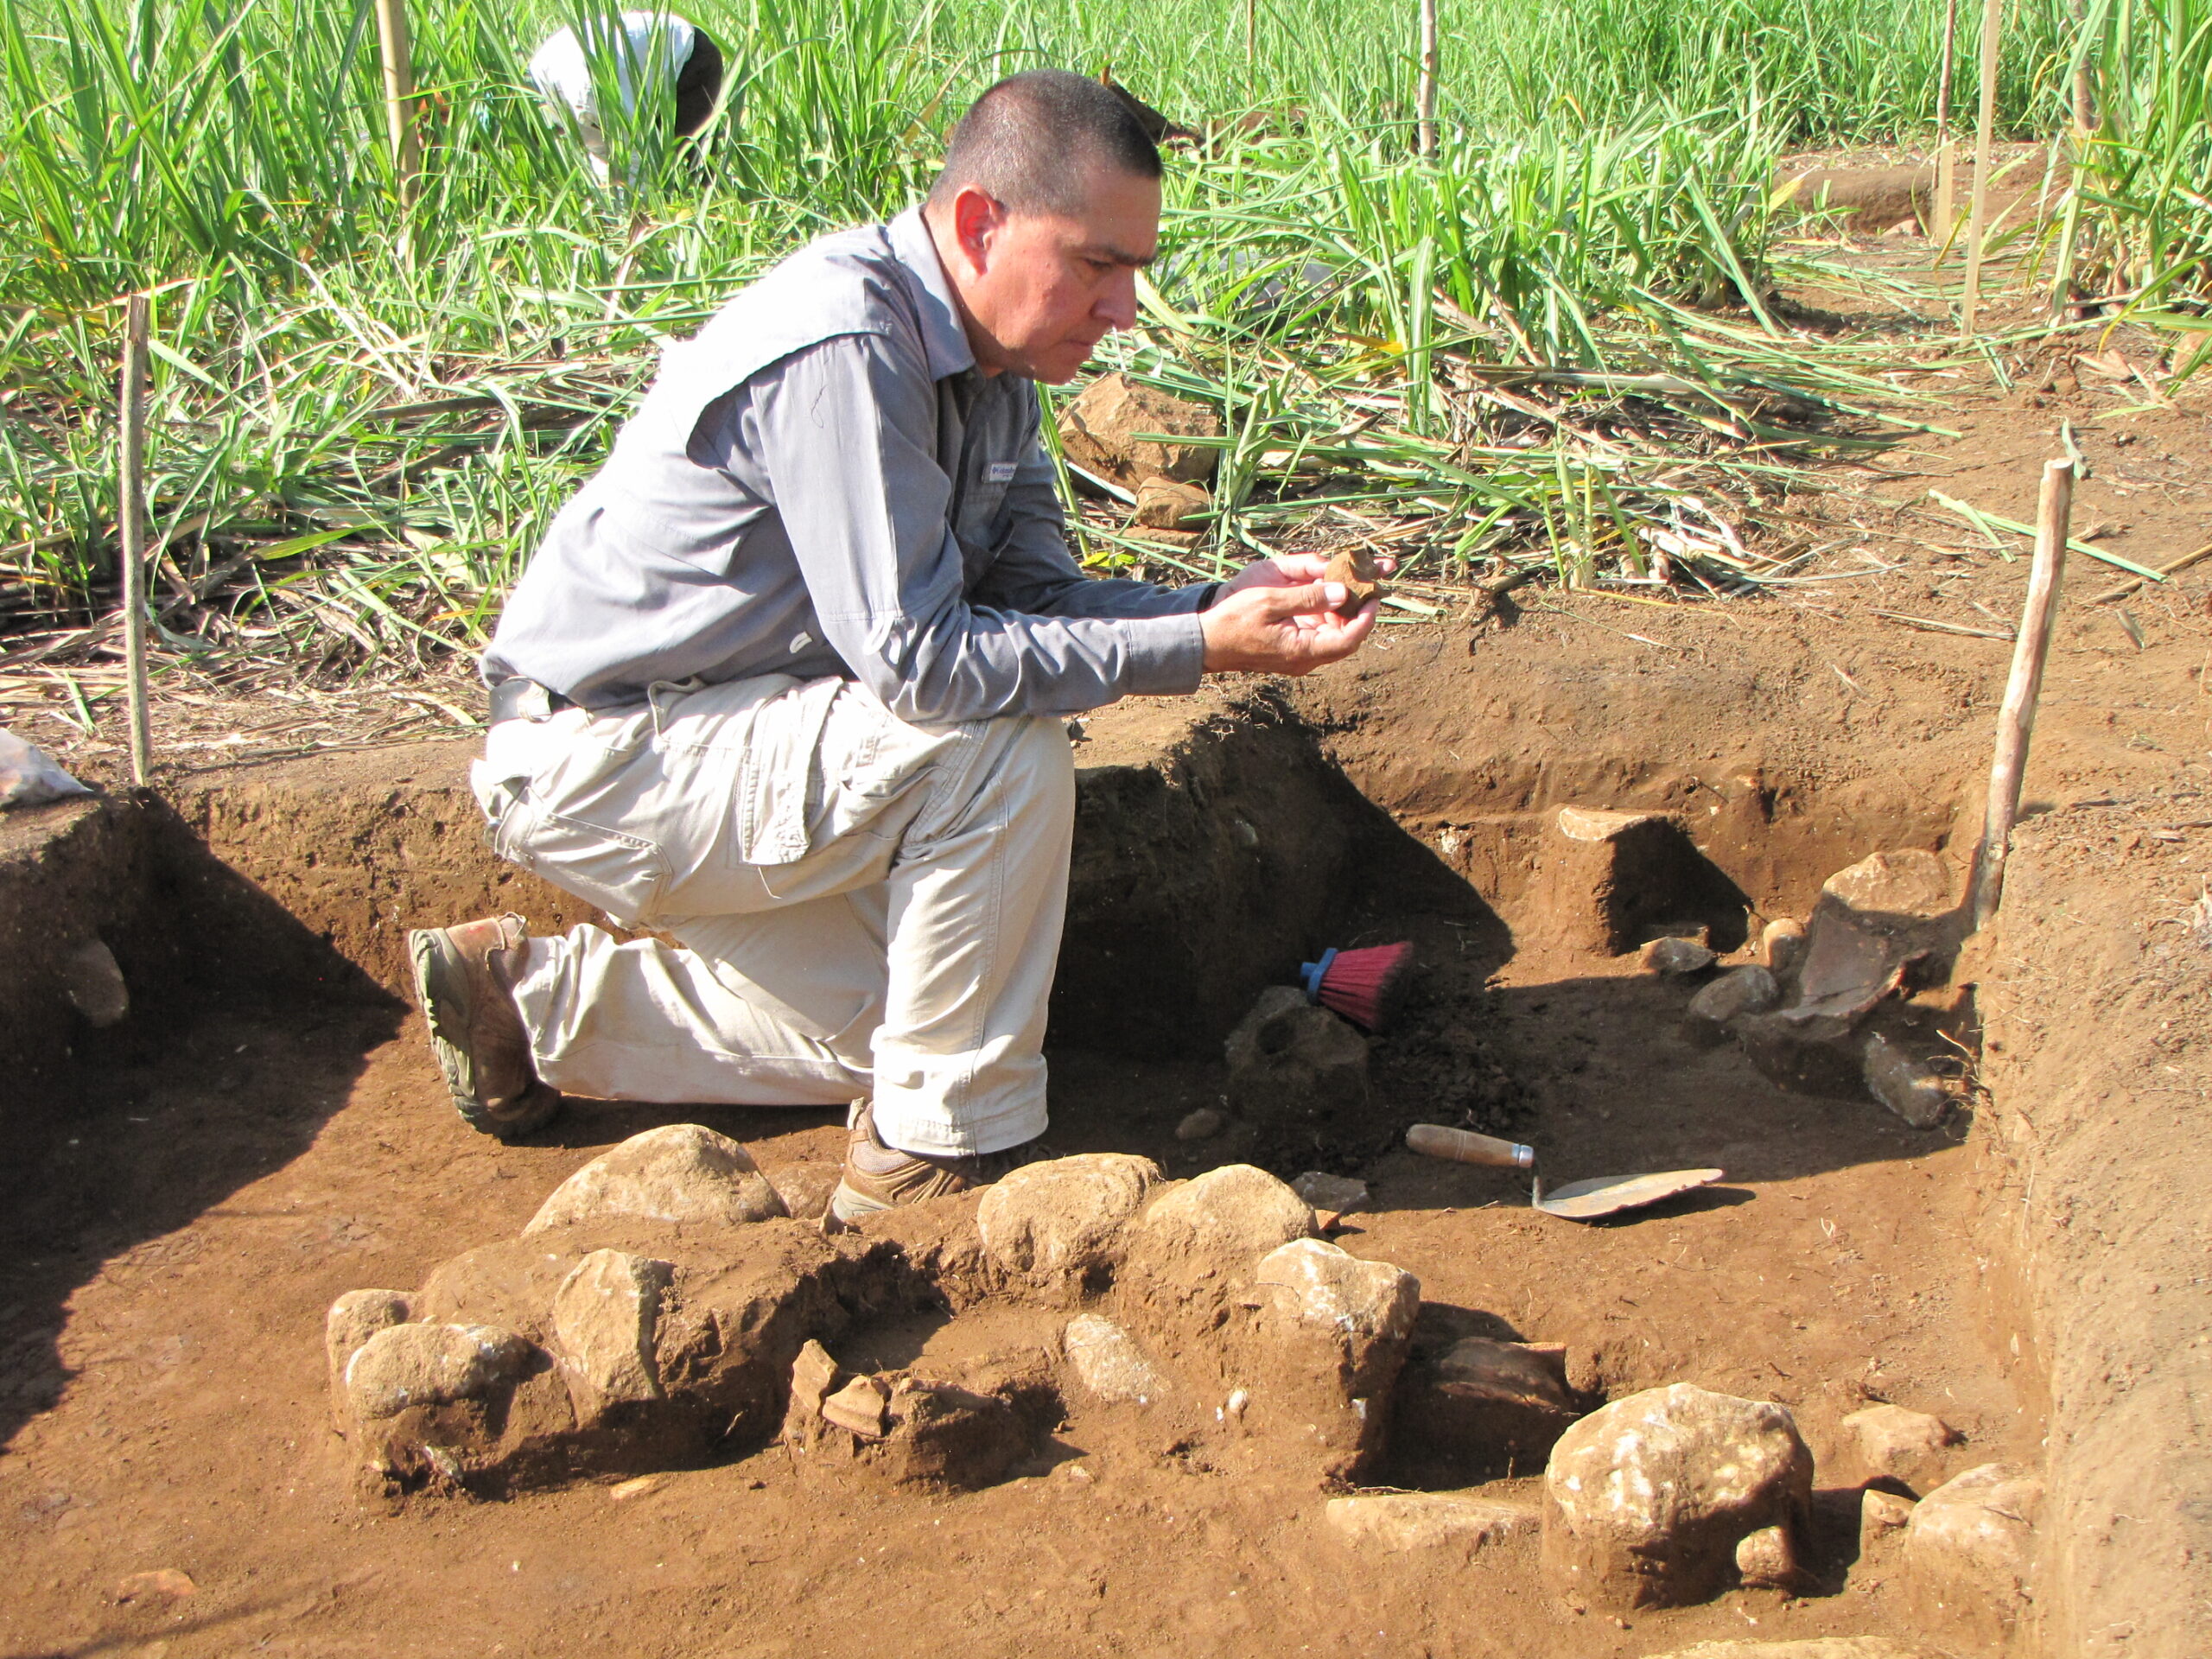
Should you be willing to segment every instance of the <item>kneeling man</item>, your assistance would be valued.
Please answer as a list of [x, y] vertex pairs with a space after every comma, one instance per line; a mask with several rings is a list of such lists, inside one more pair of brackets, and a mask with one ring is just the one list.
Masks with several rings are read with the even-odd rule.
[[473, 780], [500, 854], [650, 936], [621, 943], [597, 926], [533, 938], [513, 915], [410, 935], [416, 987], [454, 1103], [469, 1123], [505, 1138], [546, 1122], [566, 1093], [666, 1102], [852, 1106], [850, 1148], [833, 1207], [841, 1220], [991, 1179], [1046, 1128], [1044, 1026], [1065, 911], [1075, 792], [1065, 716], [1132, 695], [1191, 693], [1206, 671], [1305, 672], [1351, 653], [1373, 627], [1373, 604], [1344, 618], [1318, 558], [1290, 555], [1249, 566], [1229, 582], [1178, 588], [1086, 577], [1068, 552], [1034, 385], [1071, 379], [1106, 334], [1135, 321], [1135, 276], [1155, 251], [1162, 166], [1153, 143], [1113, 92], [1076, 74], [1039, 70], [999, 82], [961, 120], [926, 202], [891, 222], [817, 240], [743, 291], [667, 361], [601, 468], [558, 516], [511, 597], [483, 664], [493, 721]]

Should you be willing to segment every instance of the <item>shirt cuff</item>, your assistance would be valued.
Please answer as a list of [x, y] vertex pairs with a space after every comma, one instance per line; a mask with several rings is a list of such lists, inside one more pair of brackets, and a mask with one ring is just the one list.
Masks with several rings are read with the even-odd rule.
[[1166, 616], [1126, 621], [1128, 654], [1122, 687], [1123, 695], [1154, 696], [1186, 695], [1197, 690], [1203, 677], [1205, 647], [1202, 628], [1195, 611]]

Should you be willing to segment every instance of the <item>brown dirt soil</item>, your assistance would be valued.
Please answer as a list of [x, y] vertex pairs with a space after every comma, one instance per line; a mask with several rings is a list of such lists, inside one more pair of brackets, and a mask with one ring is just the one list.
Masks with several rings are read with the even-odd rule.
[[[1695, 1050], [1676, 1034], [1688, 988], [1539, 943], [1548, 820], [1560, 804], [1669, 809], [1757, 917], [1802, 914], [1824, 876], [1874, 849], [1923, 846], [1964, 863], [2009, 645], [1871, 616], [1870, 609], [1996, 632], [2016, 612], [2026, 569], [1906, 509], [1929, 484], [2020, 518], [2063, 416], [2097, 466], [2079, 518], [2112, 518], [2111, 546], [2153, 563], [2208, 536], [2208, 418], [2200, 404], [2127, 416], [2093, 375], [2037, 394], [1963, 387], [1944, 418], [1967, 434], [1832, 476], [1857, 493], [1815, 504], [1869, 574], [1739, 605], [1647, 605], [1595, 594], [1536, 596], [1489, 629], [1396, 627], [1356, 663], [1254, 705], [1114, 710], [1091, 727], [1077, 887], [1054, 1043], [1056, 1148], [1144, 1151], [1179, 1176], [1235, 1160], [1361, 1173], [1376, 1194], [1339, 1242], [1420, 1276], [1423, 1344], [1471, 1332], [1565, 1343], [1575, 1386], [1611, 1395], [1678, 1379], [1789, 1404], [1819, 1459], [1818, 1587], [1798, 1599], [1752, 1591], [1621, 1623], [1566, 1614], [1542, 1592], [1531, 1540], [1453, 1556], [1356, 1556], [1323, 1529], [1313, 1483], [1207, 1466], [1136, 1410], [1077, 1408], [1049, 1455], [984, 1492], [947, 1497], [849, 1494], [798, 1481], [780, 1450], [749, 1448], [621, 1502], [598, 1484], [496, 1502], [361, 1503], [327, 1414], [321, 1318], [345, 1289], [414, 1284], [455, 1251], [515, 1233], [558, 1180], [614, 1141], [658, 1122], [699, 1121], [746, 1141], [766, 1168], [836, 1159], [842, 1131], [824, 1114], [582, 1108], [528, 1144], [501, 1147], [454, 1119], [414, 1017], [391, 998], [396, 931], [518, 893], [542, 925], [567, 917], [551, 894], [500, 883], [453, 794], [451, 750], [204, 775], [174, 792], [176, 812], [237, 874], [163, 891], [129, 925], [180, 982], [110, 1034], [63, 1024], [65, 1092], [0, 1095], [26, 1136], [0, 1211], [0, 1653], [1014, 1654], [1039, 1651], [1639, 1656], [1716, 1638], [1879, 1632], [1940, 1654], [1954, 1634], [1908, 1618], [1891, 1555], [1860, 1561], [1840, 1418], [1871, 1399], [1936, 1412], [1966, 1434], [1955, 1467], [2004, 1457], [2044, 1466], [2052, 1483], [2024, 1653], [2205, 1652], [2212, 1522], [2203, 1516], [2205, 1046], [2208, 716], [2208, 580], [2197, 572], [2130, 603], [2139, 648], [2078, 559], [2049, 678], [2005, 918], [1924, 1011], [1961, 1039], [1984, 1085], [1936, 1133], [1911, 1132], [1871, 1103], [1782, 1094], [1732, 1049]], [[1285, 976], [1302, 950], [1402, 937], [1423, 957], [1403, 1027], [1376, 1047], [1374, 1121], [1177, 1141], [1174, 1124], [1223, 1088], [1215, 1042], [1255, 984]], [[1394, 1149], [1411, 1121], [1469, 1122], [1537, 1142], [1553, 1179], [1714, 1162], [1728, 1182], [1638, 1217], [1588, 1229], [1530, 1213], [1519, 1180]], [[982, 1311], [854, 1334], [842, 1359], [906, 1363], [1050, 1338], [1048, 1323]], [[1403, 1486], [1459, 1485], [1469, 1474], [1402, 1436], [1378, 1476]]]

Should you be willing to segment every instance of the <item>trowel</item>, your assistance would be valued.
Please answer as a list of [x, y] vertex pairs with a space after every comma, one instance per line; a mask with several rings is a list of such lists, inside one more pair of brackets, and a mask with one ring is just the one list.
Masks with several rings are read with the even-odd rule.
[[1547, 1194], [1540, 1175], [1532, 1183], [1532, 1205], [1546, 1213], [1579, 1221], [1591, 1221], [1625, 1211], [1643, 1207], [1721, 1179], [1726, 1173], [1718, 1167], [1671, 1171], [1624, 1177], [1592, 1179], [1568, 1183]]
[[[1630, 1210], [1643, 1207], [1724, 1179], [1724, 1170], [1707, 1167], [1570, 1182], [1546, 1194], [1541, 1176], [1534, 1177], [1532, 1206], [1549, 1214], [1579, 1221], [1591, 1221]], [[1419, 1123], [1409, 1128], [1406, 1138], [1408, 1149], [1428, 1156], [1496, 1167], [1533, 1169], [1535, 1156], [1533, 1147], [1470, 1131]]]

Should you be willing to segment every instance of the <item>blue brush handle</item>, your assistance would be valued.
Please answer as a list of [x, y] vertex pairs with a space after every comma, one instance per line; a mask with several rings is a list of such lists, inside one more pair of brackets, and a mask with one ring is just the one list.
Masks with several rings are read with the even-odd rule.
[[1302, 963], [1300, 972], [1302, 985], [1309, 1001], [1319, 1003], [1321, 985], [1338, 951], [1335, 947], [1324, 950], [1318, 961]]

